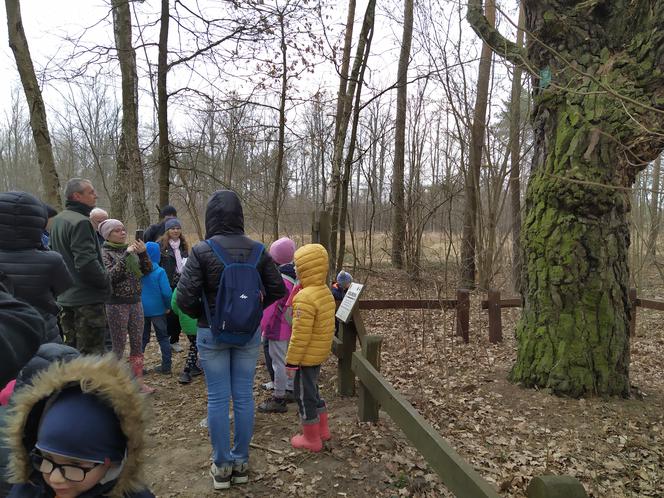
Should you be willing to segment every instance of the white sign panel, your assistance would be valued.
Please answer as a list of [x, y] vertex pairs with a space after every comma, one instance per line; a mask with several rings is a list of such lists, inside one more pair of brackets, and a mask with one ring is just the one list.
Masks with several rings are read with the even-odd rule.
[[358, 300], [363, 288], [363, 284], [356, 283], [352, 283], [346, 293], [336, 313], [335, 317], [346, 324], [349, 320], [353, 310]]

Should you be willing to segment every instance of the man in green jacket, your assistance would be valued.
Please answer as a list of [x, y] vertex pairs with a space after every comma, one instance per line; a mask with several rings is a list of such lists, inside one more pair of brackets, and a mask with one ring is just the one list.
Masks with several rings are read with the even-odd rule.
[[104, 338], [107, 333], [107, 323], [104, 305], [110, 294], [110, 282], [102, 261], [100, 244], [89, 218], [90, 211], [96, 206], [97, 194], [90, 180], [74, 178], [67, 182], [65, 193], [66, 200], [65, 209], [54, 218], [51, 232], [50, 247], [61, 254], [74, 280], [74, 285], [58, 296], [58, 302], [62, 307], [61, 322], [66, 344], [76, 348], [85, 354], [104, 354]]

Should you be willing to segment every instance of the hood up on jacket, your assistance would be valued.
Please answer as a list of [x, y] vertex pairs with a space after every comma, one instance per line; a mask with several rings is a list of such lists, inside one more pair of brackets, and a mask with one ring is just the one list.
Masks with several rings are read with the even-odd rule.
[[[127, 366], [119, 362], [112, 354], [104, 356], [82, 356], [67, 363], [58, 362], [37, 374], [30, 389], [23, 389], [15, 394], [13, 398], [14, 406], [9, 413], [5, 433], [11, 452], [9, 471], [10, 480], [15, 483], [44, 482], [41, 474], [32, 468], [29, 455], [36, 443], [39, 425], [45, 407], [49, 399], [64, 389], [79, 386], [82, 391], [99, 396], [113, 408], [120, 422], [121, 428], [127, 440], [126, 455], [123, 466], [117, 479], [106, 484], [93, 487], [91, 491], [108, 493], [108, 496], [118, 497], [145, 489], [142, 473], [143, 468], [144, 434], [147, 422], [147, 408], [144, 398], [140, 393], [137, 383], [133, 381]], [[72, 437], [76, 437], [75, 423], [72, 419]], [[103, 491], [96, 488], [104, 486]]]
[[153, 270], [159, 267], [160, 262], [161, 258], [161, 252], [159, 244], [155, 242], [146, 242], [146, 251], [149, 257], [153, 264]]
[[29, 193], [23, 192], [2, 192], [0, 196], [0, 249], [9, 250], [17, 250], [38, 248], [42, 247], [42, 235], [47, 223], [47, 210], [44, 203]]
[[328, 273], [329, 260], [327, 251], [321, 244], [306, 244], [297, 250], [294, 257], [296, 270], [298, 278], [303, 288], [319, 285], [326, 285], [326, 281]]
[[208, 239], [215, 235], [244, 235], [244, 225], [243, 210], [239, 198], [235, 192], [227, 190], [218, 190], [212, 194], [208, 200], [206, 209], [205, 220], [206, 233], [205, 238]]

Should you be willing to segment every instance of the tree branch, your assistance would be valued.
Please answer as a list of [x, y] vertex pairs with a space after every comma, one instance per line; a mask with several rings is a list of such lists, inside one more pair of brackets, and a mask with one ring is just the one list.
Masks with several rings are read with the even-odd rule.
[[483, 0], [469, 0], [468, 5], [467, 20], [472, 28], [481, 39], [490, 46], [495, 53], [516, 65], [529, 64], [525, 49], [520, 47], [506, 38], [488, 22], [483, 12]]

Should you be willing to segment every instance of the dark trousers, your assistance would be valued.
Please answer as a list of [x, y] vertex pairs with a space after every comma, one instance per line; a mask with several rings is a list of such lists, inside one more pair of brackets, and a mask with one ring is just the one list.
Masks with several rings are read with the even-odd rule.
[[167, 315], [158, 315], [160, 316], [146, 317], [144, 319], [144, 324], [142, 342], [142, 349], [144, 353], [146, 347], [150, 340], [151, 326], [154, 326], [156, 338], [160, 348], [162, 360], [161, 366], [163, 370], [167, 370], [171, 369], [172, 359], [172, 353], [167, 330]]
[[272, 382], [274, 381], [274, 371], [272, 363], [272, 359], [269, 352], [269, 340], [263, 337], [263, 348], [265, 363], [266, 368]]
[[172, 312], [166, 315], [167, 319], [167, 327], [170, 344], [174, 344], [179, 342], [179, 335], [180, 337], [181, 328], [178, 315]]
[[196, 343], [197, 335], [186, 335], [186, 336], [190, 343], [190, 345], [184, 368], [184, 372], [189, 372], [193, 370], [198, 367], [198, 349]]
[[320, 396], [318, 385], [318, 380], [321, 367], [319, 366], [301, 367], [296, 371], [294, 382], [294, 395], [297, 402], [301, 420], [304, 425], [318, 423], [319, 419], [319, 413], [327, 411], [325, 402]]

